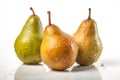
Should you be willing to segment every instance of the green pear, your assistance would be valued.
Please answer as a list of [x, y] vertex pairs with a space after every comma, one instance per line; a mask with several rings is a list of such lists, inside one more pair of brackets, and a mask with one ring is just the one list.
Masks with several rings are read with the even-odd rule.
[[89, 14], [88, 19], [87, 19], [83, 21], [82, 22], [79, 27], [78, 29], [73, 36], [73, 37], [77, 44], [79, 48], [77, 57], [76, 61], [78, 64], [85, 65], [90, 65], [97, 61], [100, 56], [102, 52], [102, 45], [99, 35], [98, 36], [97, 23], [96, 24], [95, 20], [91, 19], [90, 14], [91, 16], [91, 10], [89, 7]]
[[20, 60], [26, 64], [37, 64], [42, 61], [41, 58], [40, 53], [40, 49], [43, 33], [43, 31], [41, 22], [39, 16], [37, 16], [32, 8], [33, 7], [29, 8], [32, 10], [33, 14], [30, 16], [29, 17], [24, 26], [22, 30], [18, 36], [14, 43], [15, 53], [16, 51], [17, 56]]
[[49, 16], [49, 23], [46, 27], [44, 31], [43, 40], [41, 46], [41, 57], [44, 63], [50, 68], [56, 70], [64, 70], [72, 66], [74, 63], [76, 59], [78, 51], [78, 47], [73, 38], [69, 35], [63, 32], [59, 27], [54, 24], [51, 24], [50, 17], [50, 12], [48, 12]]

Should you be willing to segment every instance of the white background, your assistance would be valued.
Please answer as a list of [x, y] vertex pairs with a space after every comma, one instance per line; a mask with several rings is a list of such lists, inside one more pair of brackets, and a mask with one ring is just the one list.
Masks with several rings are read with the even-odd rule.
[[[19, 66], [22, 62], [17, 58], [15, 53], [14, 50], [14, 42], [16, 38], [20, 32], [25, 23], [28, 18], [32, 13], [30, 9], [28, 8], [33, 7], [35, 12], [40, 18], [44, 29], [48, 23], [48, 18], [47, 11], [51, 11], [52, 24], [53, 23], [57, 25], [65, 32], [71, 35], [73, 35], [82, 21], [88, 17], [88, 8], [91, 8], [92, 10], [91, 16], [97, 23], [99, 34], [100, 37], [102, 41], [103, 47], [103, 51], [101, 56], [98, 62], [100, 61], [104, 62], [105, 61], [110, 61], [114, 63], [114, 59], [115, 60], [119, 62], [120, 61], [119, 57], [120, 57], [120, 15], [120, 9], [119, 4], [120, 6], [120, 1], [118, 0], [0, 0], [0, 67], [1, 65], [0, 73], [6, 74], [2, 72], [4, 72], [11, 69], [10, 68], [8, 65], [9, 65]], [[12, 66], [11, 66], [11, 68], [15, 68]], [[110, 64], [113, 65], [115, 64]], [[0, 77], [2, 76], [1, 74]]]

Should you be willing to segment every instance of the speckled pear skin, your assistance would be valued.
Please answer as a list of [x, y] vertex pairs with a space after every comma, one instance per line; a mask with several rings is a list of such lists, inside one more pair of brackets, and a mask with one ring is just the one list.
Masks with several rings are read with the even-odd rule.
[[43, 34], [41, 21], [40, 20], [38, 16], [36, 15], [31, 15], [26, 22], [22, 30], [16, 39], [14, 43], [15, 53], [16, 51], [17, 56], [20, 60], [26, 64], [37, 64], [42, 61], [41, 59], [40, 52], [40, 48]]
[[103, 46], [102, 48], [102, 44], [100, 38], [98, 34], [97, 25], [95, 21], [96, 20], [94, 20], [90, 18], [87, 19], [83, 21], [82, 22], [79, 27], [75, 34], [74, 33], [73, 37], [79, 48], [77, 57], [76, 62], [81, 65], [86, 65], [84, 66], [90, 65], [97, 61], [100, 56], [102, 52]]
[[53, 24], [49, 24], [49, 25], [45, 27], [43, 39], [41, 46], [41, 57], [44, 63], [50, 68], [56, 70], [65, 70], [73, 65], [76, 59], [78, 51], [78, 47], [77, 45], [71, 36], [65, 33], [61, 30], [58, 28], [59, 27]]

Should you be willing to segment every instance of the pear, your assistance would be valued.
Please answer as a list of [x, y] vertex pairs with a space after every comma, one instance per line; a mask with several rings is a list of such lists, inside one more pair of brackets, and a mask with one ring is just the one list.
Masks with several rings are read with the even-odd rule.
[[78, 51], [78, 53], [76, 61], [78, 64], [85, 65], [85, 66], [90, 65], [97, 61], [100, 56], [102, 52], [102, 45], [99, 35], [98, 36], [97, 23], [96, 24], [95, 20], [91, 19], [91, 8], [89, 8], [89, 14], [88, 19], [85, 20], [81, 22], [80, 26], [79, 27], [75, 33], [74, 33], [73, 37], [79, 48]]
[[51, 24], [50, 13], [50, 11], [48, 11], [48, 15], [49, 23], [46, 27], [44, 31], [43, 40], [41, 46], [41, 57], [44, 63], [50, 68], [54, 70], [59, 70], [57, 71], [65, 70], [73, 65], [76, 59], [78, 51], [78, 47], [73, 38], [69, 35], [63, 32], [59, 27], [54, 24]]
[[37, 16], [32, 8], [33, 7], [29, 8], [32, 10], [33, 14], [29, 16], [29, 17], [24, 26], [22, 30], [16, 39], [14, 43], [15, 53], [16, 51], [17, 56], [20, 60], [26, 64], [37, 64], [42, 61], [41, 58], [40, 53], [40, 49], [38, 48], [40, 48], [43, 35], [42, 25], [40, 20], [39, 16]]

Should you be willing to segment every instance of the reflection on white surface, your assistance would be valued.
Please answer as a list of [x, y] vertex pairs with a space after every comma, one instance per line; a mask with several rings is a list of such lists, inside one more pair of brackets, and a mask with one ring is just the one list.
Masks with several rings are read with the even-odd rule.
[[101, 75], [97, 68], [93, 65], [89, 66], [80, 66], [76, 65], [78, 66], [73, 66], [72, 69], [64, 71], [58, 71], [50, 70], [46, 70], [47, 68], [46, 69], [44, 65], [26, 65], [22, 64], [16, 71], [15, 75], [14, 76], [14, 80], [68, 80], [66, 79], [71, 80], [102, 80]]

